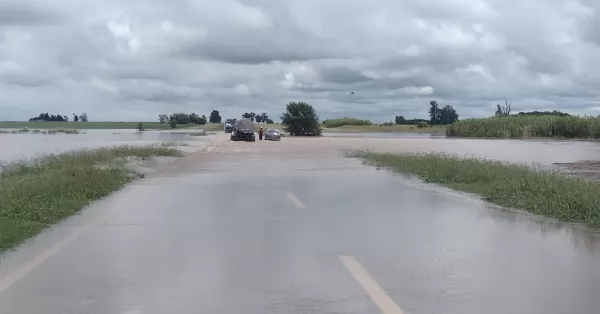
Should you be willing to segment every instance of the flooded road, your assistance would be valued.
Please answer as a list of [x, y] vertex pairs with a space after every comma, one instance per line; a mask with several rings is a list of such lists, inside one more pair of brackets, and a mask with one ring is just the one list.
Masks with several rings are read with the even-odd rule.
[[600, 236], [582, 229], [500, 209], [455, 192], [419, 183], [362, 165], [358, 160], [339, 157], [342, 151], [361, 145], [376, 148], [371, 141], [284, 138], [281, 142], [231, 142], [221, 135], [220, 140], [100, 202], [2, 259], [0, 263], [0, 313], [22, 314], [39, 313], [360, 313], [503, 313], [529, 314], [596, 313], [600, 305]]

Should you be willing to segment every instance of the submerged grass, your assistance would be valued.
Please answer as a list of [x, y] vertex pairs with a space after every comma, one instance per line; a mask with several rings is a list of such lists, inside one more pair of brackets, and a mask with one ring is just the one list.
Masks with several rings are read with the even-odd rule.
[[170, 140], [168, 141], [163, 141], [161, 144], [161, 146], [166, 147], [183, 146], [187, 146], [190, 144], [174, 140]]
[[80, 134], [79, 130], [77, 129], [60, 128], [46, 129], [36, 129], [22, 128], [20, 129], [0, 129], [0, 134], [24, 134], [28, 133], [39, 134], [55, 134], [59, 133], [70, 134]]
[[518, 115], [510, 115], [512, 116], [467, 119], [459, 121], [447, 126], [446, 133], [448, 136], [471, 137], [523, 138], [549, 137], [556, 138], [579, 138], [586, 139], [593, 138], [595, 139], [600, 138], [600, 117], [557, 116], [553, 115], [532, 116]]
[[413, 175], [426, 182], [439, 184], [457, 190], [472, 193], [479, 195], [485, 200], [499, 205], [528, 211], [537, 214], [552, 217], [561, 221], [581, 223], [594, 228], [600, 227], [600, 182], [566, 175], [562, 173], [535, 169], [527, 166], [474, 158], [462, 158], [454, 156], [435, 154], [390, 154], [366, 152], [358, 152], [350, 155], [362, 159], [365, 163], [390, 170], [395, 172]]
[[0, 172], [0, 252], [14, 247], [26, 239], [37, 234], [45, 228], [74, 214], [91, 202], [118, 190], [136, 177], [136, 173], [126, 162], [132, 158], [150, 159], [159, 156], [181, 156], [178, 150], [161, 146], [138, 147], [134, 146], [117, 147], [86, 150], [47, 156], [31, 160], [23, 160], [1, 165]]
[[[39, 121], [35, 122], [19, 121], [0, 121], [0, 128], [5, 129], [33, 128], [42, 129], [52, 129], [56, 128], [75, 129], [137, 129], [140, 122], [47, 122]], [[152, 122], [142, 122], [144, 129], [149, 130], [151, 129], [156, 130], [172, 129], [169, 123]], [[177, 128], [197, 127], [197, 124], [178, 124]]]

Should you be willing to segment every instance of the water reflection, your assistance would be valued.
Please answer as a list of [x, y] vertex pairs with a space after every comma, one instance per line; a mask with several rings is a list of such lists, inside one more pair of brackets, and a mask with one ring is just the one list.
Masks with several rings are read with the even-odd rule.
[[480, 211], [479, 217], [490, 219], [495, 222], [526, 226], [525, 230], [530, 233], [535, 234], [539, 234], [542, 238], [555, 237], [559, 238], [570, 239], [571, 245], [580, 251], [583, 251], [592, 256], [600, 256], [600, 233], [578, 224], [571, 224], [558, 221], [545, 217], [533, 215], [522, 211], [493, 206], [492, 210]]

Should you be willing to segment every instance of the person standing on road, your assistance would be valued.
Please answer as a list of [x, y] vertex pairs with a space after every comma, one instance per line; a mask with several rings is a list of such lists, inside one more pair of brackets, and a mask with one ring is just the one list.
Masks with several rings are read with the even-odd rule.
[[263, 138], [263, 129], [261, 126], [258, 131], [259, 136], [259, 140], [262, 140]]

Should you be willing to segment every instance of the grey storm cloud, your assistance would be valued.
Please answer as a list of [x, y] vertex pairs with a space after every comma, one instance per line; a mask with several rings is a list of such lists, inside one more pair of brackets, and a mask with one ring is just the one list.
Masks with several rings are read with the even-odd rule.
[[0, 120], [26, 119], [42, 110], [66, 114], [86, 111], [93, 120], [155, 120], [159, 113], [185, 111], [206, 114], [216, 108], [226, 117], [237, 117], [246, 112], [265, 112], [274, 117], [279, 116], [288, 101], [305, 101], [314, 105], [321, 117], [355, 116], [377, 120], [390, 120], [393, 116], [426, 117], [429, 100], [453, 105], [462, 117], [487, 116], [494, 112], [494, 104], [511, 98], [517, 111], [555, 109], [578, 114], [596, 114], [600, 108], [600, 72], [596, 68], [600, 63], [600, 2], [592, 0], [539, 0], [521, 1], [491, 0], [333, 0], [320, 2], [300, 0], [132, 0], [0, 0]]

